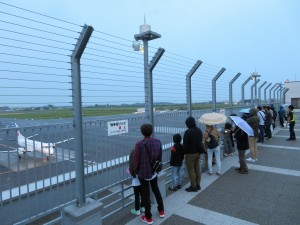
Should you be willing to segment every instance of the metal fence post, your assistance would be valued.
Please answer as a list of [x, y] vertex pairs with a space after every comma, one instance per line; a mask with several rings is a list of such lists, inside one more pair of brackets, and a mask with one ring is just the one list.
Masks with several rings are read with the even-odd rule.
[[268, 88], [273, 84], [271, 83], [269, 83], [264, 90], [264, 101], [267, 102], [267, 92], [266, 92]]
[[275, 94], [278, 88], [279, 90], [280, 86], [276, 83], [276, 86], [278, 86], [274, 89], [273, 94], [274, 103], [276, 103], [276, 94]]
[[212, 106], [213, 112], [216, 112], [216, 82], [219, 77], [223, 74], [226, 69], [224, 68], [222, 68], [218, 73], [212, 80], [212, 100], [213, 108]]
[[276, 86], [274, 90], [273, 91], [273, 101], [275, 104], [277, 100], [276, 97], [277, 97], [276, 94], [277, 89], [281, 88], [280, 87], [276, 82]]
[[273, 102], [272, 101], [271, 91], [275, 88], [277, 84], [274, 84], [269, 91], [269, 103]]
[[[151, 61], [148, 66], [148, 82], [147, 86], [148, 88], [149, 106], [149, 115], [150, 125], [151, 123], [154, 128], [154, 124], [153, 107], [153, 81], [152, 72], [158, 62], [164, 53], [166, 51], [162, 48], [159, 48], [155, 55], [153, 57]], [[154, 131], [153, 133], [153, 138], [154, 136]]]
[[243, 84], [242, 83], [241, 90], [241, 94], [242, 96], [241, 95], [242, 105], [245, 105], [245, 93], [244, 92], [245, 86], [251, 79], [251, 75], [250, 78], [249, 76]]
[[229, 100], [231, 113], [232, 115], [233, 109], [233, 92], [232, 94], [233, 90], [232, 87], [234, 82], [236, 81], [241, 74], [242, 73], [239, 73], [230, 81], [229, 86]]
[[261, 90], [263, 86], [268, 82], [264, 81], [262, 85], [258, 88], [258, 101], [260, 105], [261, 103]]
[[192, 116], [192, 102], [191, 85], [191, 78], [192, 76], [200, 66], [202, 63], [202, 61], [198, 60], [186, 76], [186, 88], [187, 104], [187, 112], [188, 116]]
[[91, 36], [94, 29], [90, 26], [84, 25], [82, 31], [71, 56], [72, 70], [72, 84], [73, 106], [73, 122], [75, 137], [74, 135], [75, 147], [75, 160], [76, 186], [76, 204], [65, 207], [63, 213], [63, 220], [62, 224], [68, 225], [72, 225], [76, 224], [78, 225], [91, 224], [102, 224], [101, 217], [102, 203], [90, 198], [85, 198], [84, 166], [83, 147], [83, 136], [82, 113], [81, 85], [80, 64], [80, 59], [87, 44]]
[[253, 85], [251, 87], [251, 106], [253, 106], [255, 101], [256, 104], [256, 102], [257, 98], [256, 100], [257, 96], [255, 94], [255, 98], [254, 96], [255, 100], [254, 102], [253, 97], [253, 89], [254, 87], [256, 91], [256, 89], [257, 83], [261, 80], [260, 79], [256, 80], [255, 80]]
[[85, 203], [85, 193], [84, 174], [84, 170], [83, 147], [83, 139], [82, 116], [82, 110], [81, 87], [80, 63], [80, 59], [91, 35], [93, 31], [93, 27], [85, 25], [84, 26], [71, 56], [72, 70], [72, 84], [73, 106], [73, 124], [75, 131], [75, 135], [74, 139], [75, 143], [75, 152], [76, 162], [75, 166], [76, 176], [76, 187], [77, 205], [81, 205], [81, 204]]
[[280, 86], [280, 87], [277, 92], [277, 101], [280, 105], [282, 102], [282, 97], [281, 99], [282, 92], [284, 88], [285, 87]]
[[286, 102], [286, 95], [285, 97], [287, 91], [288, 93], [289, 89], [290, 88], [285, 88], [285, 89], [282, 94], [283, 94], [283, 104], [287, 103]]

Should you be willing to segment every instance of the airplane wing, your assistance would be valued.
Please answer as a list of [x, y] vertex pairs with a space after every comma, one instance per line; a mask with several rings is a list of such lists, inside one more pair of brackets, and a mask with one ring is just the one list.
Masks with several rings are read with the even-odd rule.
[[74, 139], [74, 137], [72, 138], [67, 139], [57, 142], [53, 143], [56, 144], [54, 145], [62, 143], [67, 142]]
[[27, 138], [29, 138], [27, 139], [40, 135], [38, 134], [34, 134], [34, 135], [26, 137]]
[[11, 149], [11, 150], [0, 151], [0, 153], [11, 153], [18, 152], [18, 150], [17, 149], [10, 146], [4, 145], [5, 144], [0, 144], [0, 146], [2, 146], [6, 148]]

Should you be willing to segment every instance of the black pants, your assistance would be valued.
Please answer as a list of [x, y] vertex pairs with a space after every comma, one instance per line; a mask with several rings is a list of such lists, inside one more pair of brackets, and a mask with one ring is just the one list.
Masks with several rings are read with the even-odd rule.
[[271, 125], [266, 125], [265, 127], [265, 131], [267, 138], [272, 138], [271, 128], [270, 130]]
[[262, 143], [264, 142], [265, 130], [265, 125], [259, 125], [259, 130], [258, 141]]
[[152, 191], [156, 199], [156, 201], [158, 205], [157, 207], [158, 211], [164, 211], [164, 207], [162, 197], [160, 191], [158, 187], [157, 179], [157, 175], [155, 178], [149, 181], [147, 180], [140, 179], [140, 181], [142, 189], [142, 194], [145, 206], [145, 216], [147, 219], [151, 219], [152, 217], [151, 209], [150, 194], [150, 185], [152, 190]]
[[144, 207], [144, 203], [142, 193], [142, 187], [141, 185], [139, 186], [133, 186], [135, 201], [135, 210], [140, 210], [141, 207]]
[[291, 122], [289, 125], [290, 139], [294, 140], [295, 139], [296, 139], [294, 128], [295, 124], [295, 122]]
[[284, 125], [284, 117], [279, 117], [279, 119], [281, 127], [285, 126]]

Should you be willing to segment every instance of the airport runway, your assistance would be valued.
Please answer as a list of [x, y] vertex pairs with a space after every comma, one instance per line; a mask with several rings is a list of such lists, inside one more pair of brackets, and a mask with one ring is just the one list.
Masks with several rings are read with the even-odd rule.
[[[33, 121], [27, 120], [13, 121], [18, 124], [18, 128], [5, 129], [0, 130], [0, 169], [1, 191], [16, 187], [40, 180], [66, 173], [75, 170], [75, 144], [73, 140], [55, 145], [54, 155], [50, 156], [48, 161], [45, 155], [37, 151], [22, 153], [23, 148], [20, 148], [17, 141], [16, 130], [20, 130], [21, 134], [27, 137], [33, 136], [30, 140], [46, 143], [55, 143], [64, 140], [74, 138], [74, 130], [70, 119], [63, 119], [59, 120], [43, 120]], [[126, 158], [134, 147], [136, 141], [141, 139], [140, 128], [141, 124], [145, 121], [144, 117], [127, 115], [125, 116], [115, 116], [96, 118], [86, 118], [83, 126], [84, 160], [85, 166], [102, 165], [103, 162], [107, 167], [117, 159]], [[174, 125], [174, 118], [161, 116], [156, 119], [156, 123], [161, 125], [156, 127], [155, 134], [162, 142], [164, 148], [168, 148], [172, 143], [172, 135], [178, 132], [182, 133], [186, 130], [184, 122]], [[129, 119], [128, 126], [128, 132], [123, 134], [118, 135], [108, 136], [107, 125], [107, 121], [116, 120], [121, 119]], [[169, 151], [164, 153], [163, 157], [163, 161], [169, 161]], [[21, 154], [21, 159], [17, 156]]]

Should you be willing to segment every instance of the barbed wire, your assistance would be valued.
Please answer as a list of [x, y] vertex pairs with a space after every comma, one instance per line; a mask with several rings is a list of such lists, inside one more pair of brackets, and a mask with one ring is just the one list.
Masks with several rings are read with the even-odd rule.
[[[0, 10], [2, 16], [0, 23], [10, 25], [11, 29], [1, 28], [1, 36], [0, 69], [2, 85], [0, 92], [0, 101], [2, 105], [18, 104], [8, 101], [8, 96], [22, 98], [19, 103], [24, 102], [25, 107], [27, 103], [26, 99], [30, 96], [33, 105], [39, 103], [46, 105], [50, 102], [56, 104], [63, 102], [67, 104], [72, 103], [71, 56], [83, 25], [60, 19], [9, 4], [0, 2], [4, 6], [15, 9], [17, 11], [6, 11], [4, 7]], [[133, 51], [131, 40], [95, 29], [85, 49], [81, 61], [82, 105], [99, 104], [106, 104], [109, 100], [110, 104], [127, 103], [144, 103], [144, 96], [145, 92], [144, 85], [146, 81], [144, 77], [144, 61], [142, 51]], [[186, 99], [186, 77], [199, 59], [195, 59], [172, 52], [166, 51], [153, 71], [153, 92], [154, 102], [184, 103]], [[192, 78], [192, 102], [207, 102], [212, 100], [212, 80], [223, 67], [203, 62]], [[227, 69], [216, 82], [217, 92], [217, 101], [229, 101], [229, 83], [237, 73]], [[241, 76], [233, 83], [233, 99], [236, 101], [241, 99], [241, 85], [247, 79]], [[158, 47], [149, 46], [149, 61], [156, 54]], [[26, 90], [26, 95], [15, 93], [10, 95], [6, 93], [9, 88], [21, 92]], [[49, 90], [66, 92], [65, 96], [51, 94]], [[250, 96], [249, 83], [247, 85], [245, 96]], [[42, 89], [49, 91], [40, 95], [35, 92]], [[44, 99], [43, 103], [38, 100], [42, 95]], [[10, 21], [11, 18], [15, 18], [17, 22]]]

